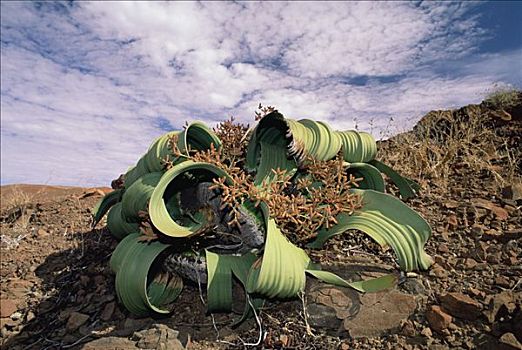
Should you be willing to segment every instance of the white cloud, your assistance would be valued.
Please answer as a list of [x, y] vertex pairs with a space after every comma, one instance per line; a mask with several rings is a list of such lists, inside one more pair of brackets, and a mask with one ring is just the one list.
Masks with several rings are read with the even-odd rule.
[[135, 161], [154, 138], [162, 132], [158, 121], [166, 119], [176, 128], [186, 120], [199, 119], [213, 123], [234, 114], [240, 121], [251, 123], [258, 103], [275, 105], [292, 119], [311, 118], [328, 121], [336, 128], [353, 128], [356, 121], [361, 128], [378, 130], [385, 128], [390, 117], [401, 120], [401, 127], [411, 126], [412, 119], [433, 108], [453, 107], [480, 100], [481, 94], [495, 82], [519, 80], [506, 65], [513, 65], [520, 52], [470, 56], [489, 33], [478, 26], [477, 18], [469, 15], [469, 3], [427, 3], [375, 2], [242, 2], [83, 2], [68, 6], [58, 3], [2, 3], [1, 111], [2, 119], [2, 183], [21, 182], [43, 182], [80, 185], [105, 185]]

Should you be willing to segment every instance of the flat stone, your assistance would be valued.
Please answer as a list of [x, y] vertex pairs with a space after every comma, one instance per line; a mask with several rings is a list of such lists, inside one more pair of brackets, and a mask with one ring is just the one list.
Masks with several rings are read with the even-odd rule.
[[499, 275], [501, 276], [496, 276], [494, 282], [495, 280], [495, 285], [505, 288], [510, 288], [511, 284], [509, 280], [505, 276]]
[[114, 337], [105, 337], [90, 342], [81, 347], [81, 350], [130, 350], [139, 349], [135, 344], [135, 342], [130, 340], [126, 338]]
[[17, 303], [15, 300], [9, 299], [0, 299], [0, 318], [9, 317], [17, 311]]
[[89, 319], [89, 315], [84, 314], [77, 312], [71, 312], [66, 325], [66, 330], [70, 332], [72, 332], [76, 330], [85, 323]]
[[135, 332], [132, 338], [137, 341], [137, 346], [142, 349], [156, 349], [183, 350], [184, 348], [180, 341], [177, 339], [179, 332], [176, 331], [163, 324], [155, 324], [149, 329]]
[[344, 319], [343, 326], [346, 331], [354, 338], [367, 337], [378, 337], [391, 332], [396, 332], [400, 329], [400, 325], [404, 323], [415, 310], [418, 305], [414, 296], [396, 291], [382, 291], [384, 292], [370, 293], [365, 294], [360, 297], [360, 310], [355, 316]]
[[468, 296], [464, 294], [460, 293], [449, 293], [440, 297], [441, 303], [444, 310], [448, 313], [455, 317], [468, 320], [475, 320], [481, 313], [482, 305]]
[[37, 233], [38, 237], [42, 237], [40, 238], [46, 237], [50, 235], [46, 230], [42, 229], [38, 229]]
[[508, 346], [514, 349], [521, 350], [522, 350], [522, 345], [517, 339], [513, 333], [505, 333], [500, 337], [499, 341], [503, 344]]
[[434, 305], [429, 308], [426, 314], [426, 318], [431, 328], [436, 331], [440, 333], [450, 325], [452, 321], [452, 317], [443, 311], [440, 306]]
[[308, 321], [312, 327], [319, 328], [334, 336], [338, 336], [339, 332], [342, 328], [342, 320], [347, 317], [354, 316], [360, 306], [358, 293], [347, 288], [327, 286], [329, 285], [318, 284], [317, 287], [310, 288], [308, 300], [307, 311], [309, 316]]
[[114, 301], [106, 304], [100, 315], [100, 317], [103, 321], [107, 321], [110, 320], [114, 312], [115, 308], [115, 303]]

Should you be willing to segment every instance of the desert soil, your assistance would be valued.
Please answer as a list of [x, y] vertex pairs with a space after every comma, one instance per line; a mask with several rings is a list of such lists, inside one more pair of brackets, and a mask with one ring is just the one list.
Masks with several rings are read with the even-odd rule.
[[[1, 231], [0, 324], [2, 349], [228, 349], [256, 343], [261, 334], [260, 348], [359, 349], [522, 349], [522, 245], [521, 188], [517, 182], [498, 185], [490, 171], [475, 171], [463, 166], [455, 166], [448, 183], [439, 187], [434, 179], [427, 179], [418, 197], [407, 202], [432, 225], [433, 235], [425, 248], [437, 263], [428, 271], [398, 276], [400, 284], [392, 290], [371, 294], [361, 295], [350, 290], [329, 286], [310, 279], [303, 299], [268, 302], [257, 319], [250, 319], [235, 330], [228, 325], [238, 314], [207, 315], [198, 286], [188, 285], [175, 305], [172, 316], [160, 318], [134, 318], [118, 303], [114, 289], [114, 277], [108, 265], [111, 253], [117, 244], [102, 224], [91, 230], [91, 209], [109, 188], [80, 188], [30, 185], [2, 186], [1, 194], [0, 227]], [[345, 276], [374, 277], [397, 270], [391, 252], [381, 252], [377, 246], [354, 231], [330, 241], [324, 250], [309, 252], [313, 259]], [[511, 130], [510, 139], [522, 135], [520, 121], [497, 127]], [[393, 153], [393, 140], [380, 146]], [[257, 321], [263, 326], [261, 333]]]

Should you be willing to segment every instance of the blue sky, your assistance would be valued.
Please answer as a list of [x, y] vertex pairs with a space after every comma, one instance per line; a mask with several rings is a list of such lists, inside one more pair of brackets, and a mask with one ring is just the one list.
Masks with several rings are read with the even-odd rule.
[[522, 6], [520, 2], [489, 2], [243, 2], [64, 2], [1, 2], [1, 183], [38, 183], [85, 186], [106, 185], [136, 161], [155, 137], [190, 120], [203, 120], [212, 125], [232, 115], [240, 121], [252, 124], [255, 109], [259, 103], [276, 106], [285, 116], [329, 121], [336, 129], [351, 129], [357, 124], [360, 129], [371, 131], [376, 137], [408, 129], [427, 111], [479, 102], [494, 85], [522, 87]]

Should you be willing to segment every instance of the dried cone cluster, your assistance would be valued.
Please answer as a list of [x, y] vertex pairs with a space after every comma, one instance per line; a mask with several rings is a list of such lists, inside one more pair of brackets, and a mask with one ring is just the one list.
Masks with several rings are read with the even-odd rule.
[[[261, 201], [268, 205], [271, 215], [283, 233], [295, 244], [313, 239], [321, 227], [329, 228], [337, 223], [336, 216], [341, 213], [351, 213], [362, 205], [360, 197], [350, 192], [350, 188], [357, 187], [357, 179], [347, 173], [341, 153], [334, 160], [318, 161], [305, 155], [298, 171], [292, 176], [279, 169], [272, 170], [274, 174], [269, 183], [265, 182], [260, 186], [254, 185], [254, 177], [243, 170], [249, 127], [238, 123], [232, 118], [219, 124], [214, 130], [222, 142], [222, 147], [217, 149], [212, 145], [210, 149], [203, 151], [188, 150], [188, 156], [177, 149], [175, 136], [171, 139], [170, 146], [175, 157], [187, 157], [193, 161], [210, 163], [226, 171], [230, 175], [231, 183], [227, 185], [224, 178], [214, 179], [214, 185], [210, 188], [220, 192], [223, 204], [221, 209], [231, 212], [230, 226], [239, 226], [240, 213], [238, 208], [248, 200], [258, 206]], [[171, 166], [172, 160], [164, 160], [167, 167]], [[270, 107], [263, 107], [270, 111]]]

